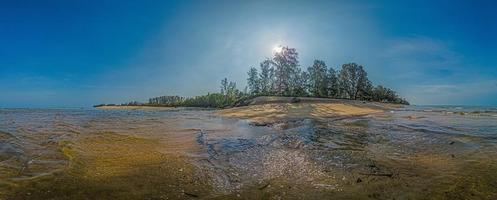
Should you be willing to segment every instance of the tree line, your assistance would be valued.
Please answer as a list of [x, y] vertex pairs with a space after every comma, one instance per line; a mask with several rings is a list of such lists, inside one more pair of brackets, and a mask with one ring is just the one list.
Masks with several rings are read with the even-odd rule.
[[380, 85], [374, 86], [368, 78], [367, 73], [362, 65], [354, 63], [347, 63], [342, 65], [339, 71], [327, 66], [323, 60], [315, 60], [312, 65], [305, 70], [301, 70], [299, 66], [298, 55], [296, 49], [287, 47], [282, 47], [281, 51], [274, 54], [273, 58], [266, 59], [260, 63], [259, 69], [251, 67], [248, 72], [247, 84], [249, 89], [248, 93], [253, 96], [261, 96], [265, 95], [274, 96], [322, 97], [385, 102], [407, 104], [409, 103], [404, 99], [399, 97], [395, 91]]
[[245, 92], [242, 92], [236, 88], [236, 84], [234, 81], [230, 81], [226, 78], [221, 80], [221, 88], [219, 93], [209, 93], [206, 95], [191, 97], [169, 96], [162, 96], [151, 98], [149, 99], [148, 103], [143, 105], [154, 106], [171, 106], [175, 107], [179, 106], [192, 107], [206, 107], [219, 108], [231, 106], [248, 96]]

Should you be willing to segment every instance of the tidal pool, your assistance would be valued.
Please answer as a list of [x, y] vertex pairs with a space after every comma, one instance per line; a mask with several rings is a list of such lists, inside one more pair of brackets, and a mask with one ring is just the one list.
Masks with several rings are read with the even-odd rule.
[[317, 118], [310, 116], [305, 116], [263, 124], [253, 124], [249, 120], [221, 117], [213, 110], [186, 108], [178, 108], [163, 110], [106, 110], [84, 109], [0, 109], [0, 199], [282, 199], [497, 199], [497, 117], [495, 110], [484, 108], [407, 107], [394, 110], [365, 115]]

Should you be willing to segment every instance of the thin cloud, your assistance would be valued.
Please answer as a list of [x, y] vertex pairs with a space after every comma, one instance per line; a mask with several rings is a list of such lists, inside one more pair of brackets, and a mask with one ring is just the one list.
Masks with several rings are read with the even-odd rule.
[[418, 104], [439, 104], [443, 101], [443, 104], [467, 104], [467, 102], [472, 102], [482, 104], [492, 104], [492, 100], [497, 94], [497, 80], [480, 80], [482, 81], [468, 83], [438, 84], [415, 85], [406, 88], [405, 92], [407, 97]]
[[450, 49], [444, 42], [428, 37], [413, 37], [409, 38], [404, 38], [392, 40], [388, 42], [388, 45], [382, 56], [384, 59], [388, 59], [400, 65], [407, 65], [411, 67], [421, 68], [454, 68], [461, 60], [461, 55]]

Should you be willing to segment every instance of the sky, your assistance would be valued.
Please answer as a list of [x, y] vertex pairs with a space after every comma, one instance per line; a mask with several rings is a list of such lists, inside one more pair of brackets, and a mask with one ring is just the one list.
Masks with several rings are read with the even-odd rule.
[[296, 48], [299, 54], [301, 68], [306, 69], [314, 59], [324, 60], [328, 66], [337, 69], [344, 63], [355, 62], [364, 66], [372, 82], [392, 88], [412, 103], [420, 105], [497, 105], [497, 1], [332, 1], [247, 1], [243, 0], [221, 1], [133, 1], [117, 0], [113, 1], [89, 0], [14, 1], [0, 1], [0, 107], [85, 107], [101, 103], [120, 103], [134, 100], [145, 101], [150, 97], [165, 95], [193, 96], [218, 91], [221, 79], [225, 77], [236, 82], [239, 89], [245, 88], [248, 69], [253, 66], [257, 67], [262, 60], [272, 56], [274, 46], [281, 45]]

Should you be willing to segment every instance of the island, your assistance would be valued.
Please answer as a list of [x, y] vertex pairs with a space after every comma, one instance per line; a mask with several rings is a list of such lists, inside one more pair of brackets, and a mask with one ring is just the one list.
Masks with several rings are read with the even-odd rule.
[[302, 97], [343, 100], [356, 100], [366, 102], [378, 102], [409, 105], [409, 103], [406, 99], [399, 97], [395, 91], [381, 85], [374, 86], [370, 80], [363, 66], [355, 63], [349, 63], [343, 64], [339, 70], [327, 66], [323, 60], [316, 60], [305, 71], [299, 67], [298, 54], [295, 48], [285, 47], [280, 46], [271, 59], [267, 59], [261, 62], [259, 70], [252, 66], [247, 73], [247, 86], [243, 91], [238, 89], [235, 81], [230, 81], [226, 78], [221, 80], [220, 92], [192, 97], [183, 97], [175, 95], [167, 96], [161, 96], [150, 98], [148, 102], [144, 103], [136, 101], [119, 104], [100, 104], [93, 106], [100, 109], [146, 109], [150, 107], [192, 107], [225, 108], [249, 105], [252, 99], [261, 96], [286, 97], [293, 97], [291, 102], [295, 103], [299, 102]]

